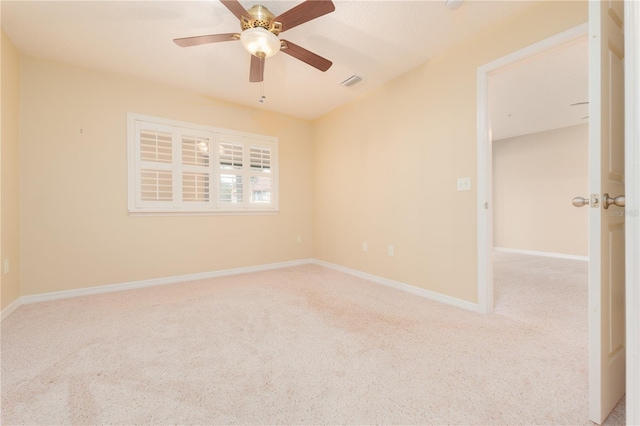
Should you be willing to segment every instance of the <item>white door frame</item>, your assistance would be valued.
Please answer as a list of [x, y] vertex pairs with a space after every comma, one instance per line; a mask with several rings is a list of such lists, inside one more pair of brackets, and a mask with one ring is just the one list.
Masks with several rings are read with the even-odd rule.
[[[625, 226], [626, 252], [626, 334], [627, 356], [626, 381], [626, 424], [640, 424], [640, 346], [640, 252], [640, 142], [640, 39], [640, 4], [632, 1], [625, 1], [625, 77], [626, 109], [625, 150], [626, 215]], [[493, 209], [492, 186], [492, 141], [489, 102], [489, 83], [491, 75], [513, 64], [579, 39], [588, 34], [588, 22], [482, 66], [477, 69], [477, 157], [478, 291], [478, 312], [488, 314], [494, 310], [493, 281]]]
[[478, 309], [480, 313], [487, 314], [493, 312], [494, 307], [493, 286], [493, 262], [492, 258], [493, 246], [492, 148], [491, 121], [489, 103], [490, 76], [522, 61], [552, 50], [560, 48], [587, 38], [588, 34], [588, 22], [546, 39], [479, 67], [477, 71], [477, 185], [478, 261]]
[[626, 424], [631, 425], [640, 425], [640, 363], [640, 261], [640, 222], [639, 218], [640, 204], [640, 118], [640, 58], [640, 3], [633, 1], [625, 1], [625, 150], [625, 189], [626, 201], [625, 214], [626, 290], [626, 349], [627, 353], [626, 376]]

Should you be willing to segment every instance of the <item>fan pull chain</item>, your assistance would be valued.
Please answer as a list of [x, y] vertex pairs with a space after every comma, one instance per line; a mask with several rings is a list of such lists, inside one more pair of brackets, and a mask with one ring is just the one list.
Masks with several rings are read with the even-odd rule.
[[264, 69], [265, 61], [263, 58], [260, 62], [261, 72], [261, 76], [262, 74], [263, 78], [261, 82], [261, 96], [259, 102], [260, 103], [264, 103], [266, 97], [264, 94]]
[[261, 96], [259, 102], [260, 103], [264, 103], [266, 96], [264, 94], [264, 79], [261, 83]]

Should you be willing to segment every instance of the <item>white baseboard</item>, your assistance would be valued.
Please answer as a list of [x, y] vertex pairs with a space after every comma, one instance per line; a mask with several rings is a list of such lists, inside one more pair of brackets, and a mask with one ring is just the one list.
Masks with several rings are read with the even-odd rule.
[[14, 312], [22, 303], [22, 297], [19, 297], [6, 307], [6, 308], [2, 309], [0, 316], [0, 321], [4, 320], [6, 318]]
[[387, 286], [428, 299], [445, 304], [471, 311], [478, 312], [478, 305], [474, 303], [435, 292], [378, 276], [334, 264], [315, 259], [313, 261], [314, 264], [332, 269]]
[[527, 250], [517, 249], [498, 247], [494, 247], [494, 251], [513, 253], [532, 255], [564, 259], [585, 261], [589, 260], [588, 256], [584, 256], [574, 255], [559, 253], [547, 252]]
[[231, 269], [169, 277], [106, 285], [23, 296], [13, 302], [6, 308], [2, 310], [1, 319], [2, 321], [22, 305], [57, 300], [81, 296], [86, 296], [133, 289], [185, 282], [190, 281], [271, 270], [308, 264], [314, 264], [332, 269], [410, 293], [425, 298], [467, 310], [477, 312], [478, 308], [477, 304], [438, 293], [403, 283], [315, 259], [303, 259], [299, 260]]
[[311, 259], [298, 260], [231, 269], [169, 277], [106, 285], [32, 295], [21, 297], [21, 304], [29, 304], [81, 296], [100, 294], [118, 291], [184, 282], [212, 278], [256, 272], [276, 269], [295, 266], [312, 263]]

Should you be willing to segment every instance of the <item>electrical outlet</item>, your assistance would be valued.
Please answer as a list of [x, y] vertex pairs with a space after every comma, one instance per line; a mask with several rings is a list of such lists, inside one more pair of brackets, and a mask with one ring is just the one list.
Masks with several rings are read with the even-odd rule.
[[390, 245], [389, 247], [388, 245], [388, 256], [394, 256], [394, 246]]
[[368, 246], [367, 242], [363, 242], [362, 245], [362, 250], [363, 252], [367, 252], [368, 250]]
[[299, 235], [297, 237], [297, 243], [301, 243], [302, 241], [302, 237], [303, 236]]
[[5, 259], [3, 263], [3, 271], [5, 274], [9, 273], [9, 259]]

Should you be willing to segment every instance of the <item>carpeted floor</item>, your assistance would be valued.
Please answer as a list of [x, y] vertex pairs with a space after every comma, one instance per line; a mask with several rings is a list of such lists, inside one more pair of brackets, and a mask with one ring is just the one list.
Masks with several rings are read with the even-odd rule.
[[[322, 267], [313, 265], [22, 306], [2, 323], [1, 352], [2, 424], [525, 424], [587, 425], [586, 281], [582, 282], [575, 275], [586, 277], [586, 262], [523, 258], [496, 253], [496, 314], [485, 316], [443, 305]], [[624, 424], [624, 405], [616, 417], [611, 424]]]

